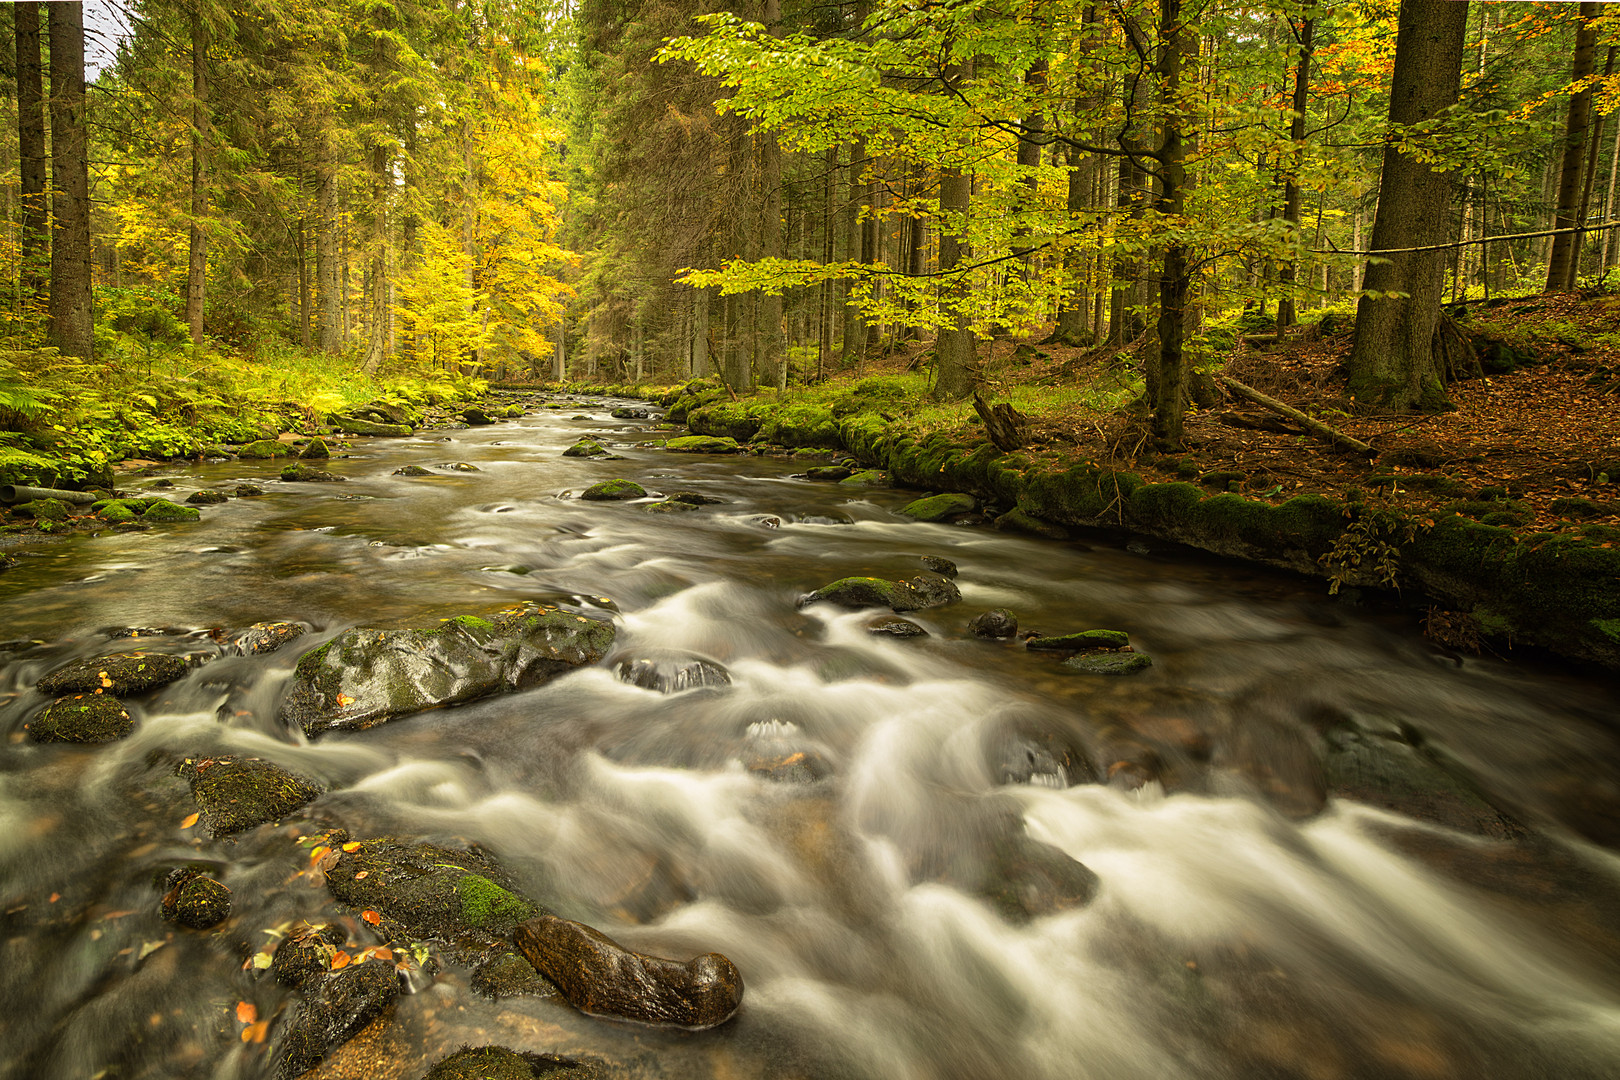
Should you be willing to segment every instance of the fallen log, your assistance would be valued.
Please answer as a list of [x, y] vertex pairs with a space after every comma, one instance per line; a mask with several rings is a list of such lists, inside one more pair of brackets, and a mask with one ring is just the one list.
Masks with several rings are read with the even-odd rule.
[[1376, 457], [1377, 451], [1368, 444], [1343, 433], [1328, 425], [1299, 411], [1228, 376], [1221, 375], [1216, 378], [1225, 387], [1239, 396], [1262, 406], [1297, 422], [1313, 435], [1332, 445], [1342, 446], [1368, 457]]
[[1004, 402], [988, 405], [977, 392], [973, 397], [973, 404], [976, 412], [985, 426], [986, 432], [992, 443], [1003, 452], [1011, 452], [1021, 449], [1025, 444], [1029, 418]]

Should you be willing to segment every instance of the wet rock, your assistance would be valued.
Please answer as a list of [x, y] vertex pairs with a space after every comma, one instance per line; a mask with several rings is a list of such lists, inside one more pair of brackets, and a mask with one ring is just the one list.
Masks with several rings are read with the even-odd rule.
[[291, 988], [301, 987], [304, 983], [331, 970], [331, 965], [338, 952], [348, 942], [347, 932], [337, 924], [314, 926], [305, 924], [284, 939], [272, 956], [271, 971], [279, 982]]
[[354, 416], [335, 414], [329, 418], [332, 428], [340, 432], [357, 435], [391, 437], [404, 437], [412, 434], [412, 427], [402, 423], [385, 423]]
[[129, 500], [109, 500], [95, 504], [94, 509], [96, 515], [109, 524], [126, 524], [134, 522], [145, 507], [143, 503], [140, 510], [132, 509], [128, 504]]
[[1016, 637], [1018, 630], [1018, 621], [1010, 610], [1003, 608], [997, 608], [982, 613], [974, 617], [968, 624], [968, 630], [973, 636], [989, 639], [1002, 639]]
[[693, 435], [668, 439], [664, 445], [665, 449], [676, 452], [689, 453], [706, 453], [727, 454], [739, 452], [740, 448], [736, 439], [726, 436]]
[[947, 522], [976, 511], [978, 506], [977, 500], [971, 495], [958, 493], [936, 495], [916, 500], [897, 511], [901, 515], [923, 522]]
[[1097, 652], [1068, 657], [1061, 663], [1064, 668], [1085, 674], [1117, 676], [1131, 674], [1153, 666], [1151, 658], [1144, 654], [1133, 652]]
[[744, 767], [753, 775], [776, 782], [806, 784], [813, 783], [833, 773], [833, 767], [821, 751], [807, 742], [796, 724], [775, 719], [749, 724], [739, 758]]
[[649, 504], [644, 509], [650, 513], [680, 513], [696, 511], [700, 509], [700, 505], [666, 498], [658, 502]]
[[497, 421], [492, 418], [481, 408], [469, 408], [459, 414], [468, 424], [476, 426], [484, 426], [493, 424]]
[[921, 563], [929, 570], [947, 578], [954, 579], [959, 576], [959, 569], [953, 561], [945, 558], [931, 555], [920, 556]]
[[821, 466], [808, 469], [804, 475], [807, 480], [822, 482], [841, 482], [853, 475], [853, 470], [845, 466], [835, 465]]
[[762, 515], [751, 520], [762, 527], [768, 529], [777, 529], [781, 527], [783, 521], [779, 517], [772, 515]]
[[584, 491], [580, 497], [587, 501], [619, 501], [637, 499], [646, 497], [646, 490], [634, 482], [623, 479], [611, 479], [594, 485]]
[[280, 474], [280, 480], [294, 482], [342, 482], [348, 478], [327, 471], [298, 463], [294, 463], [283, 467]]
[[411, 477], [424, 477], [436, 475], [429, 470], [423, 467], [415, 465], [407, 465], [393, 471], [393, 475], [397, 475]]
[[400, 945], [428, 938], [445, 944], [456, 957], [470, 961], [487, 960], [510, 950], [510, 935], [517, 924], [543, 910], [518, 892], [511, 878], [490, 855], [477, 848], [455, 849], [386, 837], [342, 844], [334, 833], [331, 850], [338, 858], [326, 872], [327, 888], [337, 900], [355, 909], [376, 911], [382, 916], [376, 930]]
[[621, 681], [647, 689], [667, 694], [691, 689], [729, 686], [732, 681], [728, 671], [718, 662], [708, 658], [688, 655], [660, 655], [620, 659], [614, 665], [615, 673]]
[[239, 448], [237, 452], [239, 458], [246, 459], [268, 459], [291, 456], [294, 450], [286, 444], [274, 439], [264, 439], [249, 443]]
[[989, 901], [1010, 921], [1019, 922], [1084, 906], [1096, 895], [1100, 882], [1094, 872], [1056, 847], [1034, 839], [1021, 831], [1008, 834], [993, 846], [988, 874], [975, 891]]
[[107, 694], [83, 693], [58, 698], [42, 710], [27, 726], [30, 739], [38, 743], [66, 742], [71, 743], [96, 743], [114, 741], [124, 738], [134, 730], [135, 724], [129, 713], [116, 698]]
[[39, 681], [38, 688], [41, 692], [52, 695], [99, 692], [121, 697], [146, 692], [176, 681], [190, 670], [190, 665], [184, 657], [161, 653], [129, 652], [79, 660], [57, 669]]
[[313, 1068], [335, 1049], [345, 1043], [385, 1010], [400, 993], [399, 981], [392, 963], [370, 959], [303, 983], [304, 999], [282, 1038], [277, 1076], [281, 1080], [292, 1080]]
[[257, 622], [237, 635], [233, 643], [245, 655], [258, 655], [273, 652], [306, 633], [308, 629], [302, 624], [286, 621]]
[[557, 996], [557, 988], [520, 955], [514, 952], [505, 952], [486, 961], [473, 971], [469, 986], [474, 992], [493, 999], [520, 996]]
[[839, 482], [843, 485], [857, 487], [888, 486], [888, 474], [878, 470], [864, 470], [854, 473]]
[[164, 919], [193, 929], [204, 930], [217, 925], [229, 917], [232, 908], [231, 891], [220, 882], [204, 874], [198, 868], [188, 867], [175, 870], [166, 881], [168, 889], [160, 904], [160, 913]]
[[1288, 716], [1264, 716], [1265, 702], [1238, 714], [1242, 717], [1216, 744], [1211, 762], [1218, 794], [1257, 794], [1284, 816], [1299, 821], [1322, 811], [1327, 801], [1327, 772], [1312, 739]]
[[186, 506], [160, 499], [155, 501], [140, 515], [143, 522], [154, 523], [194, 522], [200, 520], [200, 511], [194, 507]]
[[186, 500], [188, 504], [205, 505], [213, 505], [226, 502], [230, 498], [224, 493], [219, 491], [203, 489], [192, 493]]
[[670, 501], [683, 503], [694, 506], [724, 504], [727, 500], [697, 492], [683, 490], [670, 493], [665, 497]]
[[606, 1080], [607, 1074], [596, 1064], [549, 1054], [521, 1053], [499, 1046], [465, 1047], [434, 1065], [422, 1080]]
[[708, 953], [683, 963], [626, 950], [596, 929], [552, 915], [543, 915], [519, 925], [514, 938], [520, 952], [561, 991], [564, 997], [582, 1012], [692, 1028], [710, 1028], [730, 1019], [740, 1005], [743, 994], [742, 976], [731, 961], [718, 953]]
[[1061, 526], [1030, 514], [1021, 508], [1016, 507], [1012, 510], [994, 519], [994, 527], [998, 530], [1025, 534], [1055, 540], [1067, 540], [1070, 536], [1069, 532]]
[[1510, 839], [1525, 835], [1522, 825], [1494, 806], [1469, 779], [1445, 767], [1414, 732], [1396, 725], [1381, 725], [1382, 729], [1367, 730], [1349, 721], [1330, 727], [1324, 734], [1326, 752], [1324, 762], [1328, 787], [1333, 795], [1389, 809], [1415, 819], [1435, 823], [1463, 832], [1495, 839]]
[[1121, 649], [1129, 646], [1128, 634], [1121, 631], [1099, 629], [1054, 636], [1033, 636], [1026, 641], [1026, 647], [1032, 651], [1083, 652], [1105, 649]]
[[622, 419], [648, 419], [650, 414], [646, 408], [622, 407], [613, 408], [609, 415], [613, 418]]
[[233, 490], [235, 495], [239, 497], [252, 497], [264, 495], [264, 489], [257, 485], [244, 483], [236, 486]]
[[608, 454], [606, 449], [596, 442], [588, 438], [582, 438], [564, 451], [562, 457], [594, 457]]
[[[154, 481], [151, 486], [156, 489], [170, 489], [174, 487], [176, 483], [171, 479], [167, 478], [163, 478]], [[52, 502], [56, 500], [44, 500], [48, 502]]]
[[878, 636], [887, 636], [899, 638], [929, 637], [927, 630], [912, 621], [890, 615], [876, 617], [866, 624], [867, 633]]
[[296, 455], [302, 460], [323, 460], [331, 458], [330, 449], [324, 440], [320, 438], [314, 438]]
[[279, 821], [311, 802], [323, 791], [315, 780], [289, 771], [271, 762], [256, 758], [226, 756], [214, 758], [186, 759], [177, 772], [190, 783], [191, 793], [198, 806], [202, 825], [214, 838], [233, 835], [263, 824]]
[[478, 467], [466, 462], [444, 462], [436, 464], [436, 468], [457, 472], [468, 473], [481, 471]]
[[[568, 419], [575, 421], [587, 421], [593, 418], [591, 416], [584, 414], [575, 414]], [[553, 405], [547, 405], [546, 408], [555, 408], [560, 407]]]
[[1017, 784], [1062, 789], [1081, 783], [1096, 782], [1098, 775], [1089, 757], [1063, 736], [1042, 727], [1020, 725], [996, 730], [987, 746], [987, 758], [998, 784]]
[[914, 611], [945, 605], [961, 599], [960, 591], [953, 582], [942, 578], [920, 575], [907, 581], [896, 581], [867, 577], [852, 577], [841, 579], [801, 597], [799, 607], [818, 602], [828, 602], [845, 608], [887, 607], [896, 612]]
[[292, 689], [278, 713], [283, 720], [299, 723], [311, 738], [331, 729], [357, 730], [426, 710], [535, 686], [576, 667], [599, 661], [613, 642], [614, 628], [610, 622], [577, 616], [549, 606], [528, 603], [484, 616], [466, 615], [446, 620], [431, 629], [384, 630], [356, 627], [302, 656], [296, 666]]

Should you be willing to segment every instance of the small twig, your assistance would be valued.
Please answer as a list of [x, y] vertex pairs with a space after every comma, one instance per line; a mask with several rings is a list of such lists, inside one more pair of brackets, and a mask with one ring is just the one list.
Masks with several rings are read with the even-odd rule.
[[1368, 457], [1376, 456], [1377, 452], [1373, 447], [1248, 386], [1229, 376], [1216, 376], [1219, 382], [1237, 395], [1298, 422], [1314, 435], [1331, 444], [1346, 446]]

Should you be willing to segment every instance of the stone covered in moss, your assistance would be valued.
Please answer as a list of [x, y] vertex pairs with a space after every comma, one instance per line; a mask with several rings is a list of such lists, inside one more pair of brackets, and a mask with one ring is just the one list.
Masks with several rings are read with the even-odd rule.
[[310, 979], [328, 972], [338, 951], [347, 943], [348, 936], [345, 930], [337, 924], [314, 926], [305, 924], [282, 941], [275, 950], [270, 969], [280, 983], [295, 989]]
[[125, 524], [135, 521], [138, 515], [120, 500], [111, 500], [100, 507], [96, 512], [101, 519], [110, 524]]
[[129, 713], [116, 698], [107, 694], [83, 693], [59, 698], [43, 709], [27, 726], [30, 739], [36, 742], [100, 743], [122, 739], [132, 732], [135, 725]]
[[840, 481], [839, 484], [855, 487], [888, 486], [888, 475], [884, 472], [877, 470], [864, 470], [855, 473]]
[[1122, 675], [1129, 674], [1151, 667], [1151, 658], [1144, 654], [1133, 652], [1115, 652], [1111, 653], [1090, 653], [1072, 656], [1062, 662], [1065, 668], [1086, 674], [1107, 675]]
[[191, 667], [184, 657], [161, 653], [130, 652], [83, 659], [56, 669], [38, 682], [38, 688], [46, 694], [87, 693], [99, 692], [119, 696], [143, 693], [168, 684], [182, 677]]
[[601, 456], [607, 453], [606, 449], [596, 442], [587, 438], [582, 438], [564, 451], [562, 456], [576, 458]]
[[1123, 631], [1095, 629], [1054, 636], [1040, 636], [1031, 638], [1025, 643], [1028, 649], [1036, 651], [1051, 651], [1080, 652], [1104, 649], [1115, 650], [1128, 647], [1129, 643], [1128, 635]]
[[842, 446], [836, 419], [828, 407], [812, 404], [781, 405], [765, 414], [755, 435], [758, 439], [788, 447], [819, 448], [835, 449]]
[[594, 1064], [549, 1054], [520, 1053], [498, 1045], [473, 1048], [465, 1047], [434, 1065], [422, 1080], [602, 1080], [606, 1075]]
[[188, 504], [199, 505], [214, 505], [226, 502], [229, 497], [225, 493], [213, 490], [204, 489], [192, 493], [186, 500]]
[[695, 436], [713, 436], [740, 442], [752, 439], [759, 430], [761, 422], [746, 403], [717, 401], [689, 411], [685, 421]]
[[294, 482], [339, 482], [344, 481], [348, 478], [327, 471], [296, 462], [283, 467], [280, 474], [280, 480]]
[[958, 493], [931, 496], [916, 500], [901, 508], [898, 513], [922, 522], [946, 522], [977, 510], [978, 502], [972, 495]]
[[264, 493], [264, 489], [258, 485], [245, 483], [237, 485], [232, 492], [239, 497], [251, 497], [262, 496]]
[[171, 875], [168, 883], [169, 889], [159, 906], [163, 919], [197, 930], [209, 929], [228, 918], [232, 909], [231, 891], [221, 883], [194, 868], [184, 868]]
[[303, 1000], [282, 1036], [277, 1080], [293, 1080], [313, 1068], [383, 1012], [400, 995], [399, 981], [392, 964], [377, 959], [351, 964], [338, 971], [307, 981], [303, 987]]
[[534, 996], [549, 997], [558, 995], [558, 989], [534, 968], [526, 959], [514, 952], [506, 952], [491, 957], [473, 971], [469, 985], [474, 992], [493, 999], [520, 996]]
[[234, 643], [244, 654], [257, 655], [273, 652], [306, 633], [308, 628], [299, 623], [284, 621], [257, 622], [236, 636]]
[[1020, 533], [1053, 540], [1069, 540], [1069, 531], [1061, 526], [1032, 515], [1020, 507], [1015, 508], [997, 517], [994, 522], [994, 527], [1000, 531]]
[[647, 512], [664, 514], [696, 511], [700, 509], [700, 505], [667, 498], [658, 502], [649, 504], [644, 508]]
[[581, 495], [581, 499], [589, 501], [620, 501], [637, 499], [646, 497], [646, 491], [640, 485], [626, 479], [618, 478], [600, 482], [585, 490]]
[[716, 436], [692, 435], [668, 439], [665, 444], [665, 449], [676, 452], [728, 454], [737, 453], [740, 447], [734, 438]]
[[70, 515], [70, 509], [67, 503], [54, 498], [45, 498], [17, 504], [10, 508], [14, 514], [39, 521], [61, 522], [67, 520]]
[[189, 781], [192, 795], [198, 806], [202, 824], [213, 837], [229, 836], [263, 824], [281, 820], [315, 799], [323, 790], [317, 782], [262, 759], [226, 756], [216, 758], [186, 759], [179, 768], [179, 775]]
[[321, 460], [330, 458], [330, 451], [324, 439], [317, 438], [312, 440], [299, 452], [298, 457], [307, 460]]
[[442, 462], [436, 464], [435, 468], [456, 472], [467, 473], [481, 471], [478, 467], [466, 462]]
[[415, 465], [407, 465], [394, 470], [393, 475], [397, 475], [411, 477], [426, 477], [436, 475], [429, 470], [423, 467]]
[[298, 662], [291, 691], [279, 711], [282, 719], [299, 723], [311, 738], [329, 729], [362, 729], [420, 711], [535, 686], [571, 669], [601, 660], [614, 639], [613, 624], [530, 603], [491, 613], [488, 617], [469, 615], [447, 620], [432, 628], [389, 630], [356, 628], [305, 654]]
[[839, 482], [851, 476], [854, 472], [849, 467], [840, 465], [817, 466], [807, 470], [804, 475], [807, 480], [822, 482]]
[[1002, 639], [1014, 637], [1018, 631], [1018, 622], [1014, 614], [1009, 609], [997, 608], [982, 613], [974, 617], [968, 625], [969, 632], [976, 637], [991, 639]]
[[292, 448], [287, 444], [274, 439], [262, 439], [247, 444], [239, 448], [237, 452], [240, 458], [249, 459], [269, 459], [292, 456], [293, 452]]
[[181, 505], [161, 499], [153, 502], [141, 515], [141, 520], [150, 523], [165, 523], [194, 522], [200, 520], [200, 511], [194, 507]]
[[350, 434], [383, 437], [405, 437], [412, 434], [412, 428], [406, 424], [386, 423], [348, 415], [333, 414], [330, 418], [331, 427], [337, 431]]
[[800, 598], [799, 607], [821, 601], [848, 608], [887, 607], [896, 612], [912, 611], [941, 606], [961, 599], [960, 591], [952, 581], [926, 575], [920, 575], [908, 581], [894, 581], [869, 577], [851, 577], [837, 580]]

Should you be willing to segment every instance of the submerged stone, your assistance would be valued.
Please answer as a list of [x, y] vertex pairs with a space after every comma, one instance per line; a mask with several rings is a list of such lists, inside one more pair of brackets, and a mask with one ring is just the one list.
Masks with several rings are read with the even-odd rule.
[[709, 953], [681, 962], [629, 951], [592, 927], [551, 915], [543, 915], [519, 925], [514, 938], [520, 952], [557, 987], [571, 1004], [585, 1013], [691, 1028], [710, 1028], [726, 1021], [737, 1011], [743, 996], [743, 979], [732, 961], [717, 953]]
[[972, 619], [968, 625], [969, 632], [976, 637], [991, 639], [1002, 639], [1014, 637], [1018, 631], [1018, 621], [1010, 610], [1003, 608], [997, 608], [982, 613]]
[[281, 1058], [277, 1072], [278, 1080], [292, 1080], [313, 1068], [383, 1012], [400, 994], [399, 980], [392, 963], [374, 959], [349, 965], [338, 971], [310, 979], [303, 984], [303, 1001], [287, 1028], [281, 1042]]
[[1079, 652], [1103, 649], [1119, 649], [1129, 647], [1128, 634], [1120, 631], [1096, 629], [1055, 636], [1039, 636], [1028, 639], [1025, 646], [1032, 651], [1050, 651]]
[[422, 1080], [605, 1080], [606, 1074], [595, 1064], [550, 1054], [521, 1053], [501, 1046], [465, 1047], [434, 1065]]
[[1071, 656], [1063, 661], [1063, 667], [1086, 674], [1107, 675], [1127, 675], [1152, 666], [1151, 658], [1145, 654], [1133, 652], [1117, 652], [1113, 653], [1093, 653]]
[[614, 628], [610, 622], [577, 616], [548, 606], [529, 603], [483, 616], [463, 615], [426, 629], [352, 629], [300, 657], [290, 691], [279, 712], [281, 719], [299, 723], [311, 738], [331, 729], [359, 730], [417, 712], [538, 685], [571, 669], [599, 661], [613, 642]]
[[487, 960], [473, 971], [469, 985], [474, 992], [493, 999], [520, 996], [557, 996], [558, 990], [525, 959], [515, 952], [506, 952]]
[[923, 522], [945, 522], [962, 515], [973, 513], [978, 507], [977, 500], [971, 495], [959, 493], [937, 495], [916, 500], [897, 511], [901, 515]]
[[920, 575], [907, 581], [896, 581], [867, 577], [852, 577], [841, 579], [801, 597], [799, 606], [825, 601], [846, 608], [887, 607], [896, 612], [904, 612], [941, 606], [961, 599], [960, 591], [954, 583], [942, 578]]
[[176, 681], [191, 669], [185, 657], [162, 653], [129, 652], [89, 658], [73, 662], [50, 673], [37, 684], [40, 691], [52, 695], [99, 692], [116, 696], [143, 693]]
[[256, 758], [226, 756], [214, 758], [186, 759], [177, 772], [189, 781], [192, 795], [198, 806], [202, 825], [216, 838], [235, 834], [263, 824], [281, 820], [309, 803], [321, 793], [321, 786], [313, 779], [293, 773], [271, 762]]
[[668, 439], [664, 445], [667, 450], [686, 453], [715, 453], [722, 454], [737, 453], [740, 449], [736, 439], [726, 436], [693, 435]]
[[231, 892], [226, 886], [195, 868], [183, 868], [171, 874], [166, 884], [169, 890], [162, 899], [159, 911], [165, 920], [198, 930], [208, 929], [227, 919], [232, 911]]
[[611, 479], [596, 484], [585, 490], [580, 497], [587, 501], [619, 501], [637, 499], [646, 497], [646, 490], [634, 482], [624, 479]]
[[100, 743], [122, 739], [134, 730], [134, 721], [117, 698], [107, 694], [85, 693], [58, 698], [48, 705], [27, 725], [29, 736], [34, 742]]
[[895, 616], [880, 616], [866, 623], [867, 632], [873, 635], [903, 638], [924, 637], [929, 636], [926, 629], [914, 622]]
[[234, 643], [245, 655], [257, 655], [273, 652], [307, 632], [305, 625], [287, 621], [257, 622], [236, 636]]
[[667, 694], [695, 688], [729, 686], [732, 681], [728, 671], [719, 662], [703, 657], [670, 655], [641, 657], [621, 660], [615, 664], [615, 673], [621, 681], [647, 689]]

